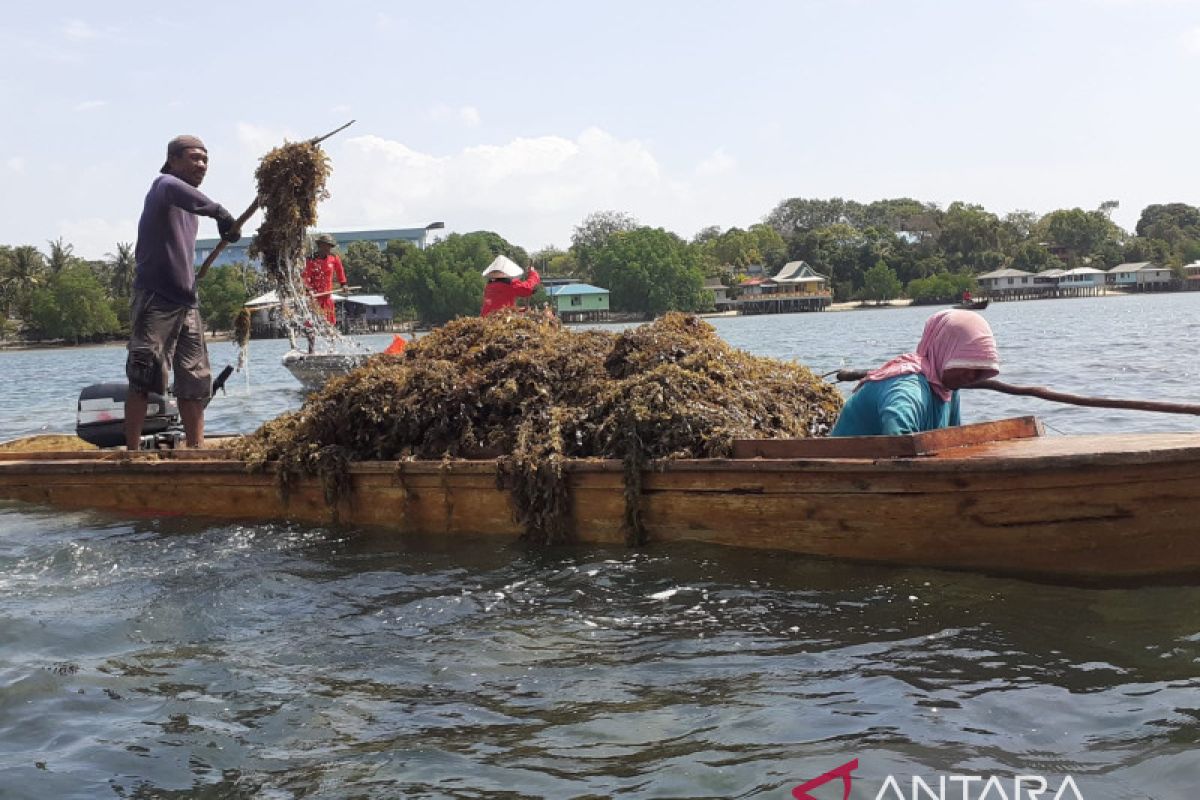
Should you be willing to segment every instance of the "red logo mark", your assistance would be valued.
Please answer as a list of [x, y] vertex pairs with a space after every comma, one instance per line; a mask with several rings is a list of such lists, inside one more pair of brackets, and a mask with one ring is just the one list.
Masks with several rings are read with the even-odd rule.
[[858, 768], [859, 764], [858, 759], [856, 758], [816, 778], [810, 780], [792, 789], [792, 795], [795, 800], [817, 800], [807, 792], [831, 781], [839, 776], [843, 782], [843, 800], [848, 800], [852, 786], [852, 772]]

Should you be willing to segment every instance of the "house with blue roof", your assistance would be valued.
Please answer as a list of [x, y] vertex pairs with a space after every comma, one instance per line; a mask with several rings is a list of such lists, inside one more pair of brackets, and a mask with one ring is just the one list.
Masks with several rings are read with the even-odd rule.
[[610, 290], [575, 281], [567, 282], [547, 281], [544, 289], [557, 316], [564, 322], [601, 322], [608, 319], [610, 310]]

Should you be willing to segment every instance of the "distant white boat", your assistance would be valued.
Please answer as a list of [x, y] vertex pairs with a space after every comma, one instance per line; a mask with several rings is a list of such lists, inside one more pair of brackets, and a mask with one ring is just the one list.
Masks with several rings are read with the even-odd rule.
[[303, 385], [306, 390], [313, 391], [320, 389], [330, 378], [347, 373], [363, 363], [370, 355], [369, 353], [353, 354], [327, 353], [309, 354], [293, 351], [284, 356], [282, 362], [284, 367]]

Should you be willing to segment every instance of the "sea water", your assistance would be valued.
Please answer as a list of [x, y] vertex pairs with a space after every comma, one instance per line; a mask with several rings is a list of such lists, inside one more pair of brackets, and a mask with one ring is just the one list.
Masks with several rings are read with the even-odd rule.
[[[408, 538], [358, 529], [135, 518], [0, 503], [0, 798], [423, 798], [624, 797], [790, 798], [792, 789], [854, 762], [852, 798], [908, 797], [916, 779], [976, 799], [991, 776], [1010, 798], [1015, 776], [1043, 776], [1052, 794], [1069, 780], [1086, 799], [1191, 798], [1200, 781], [1200, 587], [1095, 589], [940, 571], [845, 564], [684, 544], [643, 549], [568, 547], [542, 551], [495, 539]], [[997, 333], [1006, 380], [1079, 393], [1200, 403], [1200, 293], [995, 304], [984, 312]], [[722, 337], [753, 352], [802, 361], [820, 372], [872, 366], [915, 345], [929, 307], [713, 320]], [[125, 353], [110, 347], [1, 353], [0, 437], [71, 429], [78, 389], [86, 383], [120, 379]], [[975, 390], [962, 401], [968, 420], [1035, 413], [1056, 433], [1200, 429], [1200, 418], [1076, 408]], [[254, 392], [232, 388], [209, 408], [209, 430], [243, 432], [302, 401], [299, 385], [278, 364], [287, 342], [251, 343]], [[840, 779], [812, 790], [819, 799], [842, 797]], [[214, 368], [231, 358], [233, 345], [214, 344]]]

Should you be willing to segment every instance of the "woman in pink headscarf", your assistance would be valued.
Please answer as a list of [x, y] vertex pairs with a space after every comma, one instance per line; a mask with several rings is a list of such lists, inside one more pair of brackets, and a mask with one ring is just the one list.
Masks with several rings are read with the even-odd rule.
[[983, 317], [972, 311], [952, 309], [936, 313], [928, 319], [916, 351], [899, 356], [867, 374], [847, 402], [832, 431], [831, 436], [884, 435], [908, 434], [961, 424], [957, 390], [999, 374], [998, 353], [991, 329]]

